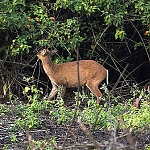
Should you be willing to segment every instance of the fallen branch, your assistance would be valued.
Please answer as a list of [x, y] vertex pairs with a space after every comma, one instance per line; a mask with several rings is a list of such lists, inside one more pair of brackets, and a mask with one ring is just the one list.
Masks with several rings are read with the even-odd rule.
[[28, 143], [30, 147], [31, 145], [31, 150], [36, 150], [35, 144], [33, 143], [31, 134], [30, 134], [28, 129], [26, 129], [26, 134], [28, 139]]
[[80, 119], [78, 119], [77, 122], [80, 126], [81, 128], [87, 136], [89, 139], [93, 144], [97, 150], [101, 149], [100, 148], [99, 144], [98, 143], [93, 137], [87, 129], [85, 125], [84, 125]]

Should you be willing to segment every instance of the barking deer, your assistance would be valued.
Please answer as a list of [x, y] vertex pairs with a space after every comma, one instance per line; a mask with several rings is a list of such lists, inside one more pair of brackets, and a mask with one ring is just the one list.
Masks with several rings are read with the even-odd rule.
[[[51, 81], [52, 85], [52, 89], [50, 93], [48, 98], [51, 99], [55, 96], [58, 90], [58, 86], [62, 84], [63, 88], [62, 97], [64, 96], [66, 89], [66, 88], [77, 87], [78, 87], [78, 78], [77, 65], [77, 61], [64, 63], [60, 64], [54, 64], [51, 60], [51, 56], [55, 54], [57, 51], [58, 50], [53, 50], [49, 51], [48, 49], [43, 49], [42, 51], [41, 49], [37, 55], [38, 57], [42, 62], [43, 66], [45, 72]], [[100, 91], [98, 87], [101, 82], [106, 78], [106, 75], [108, 78], [108, 71], [100, 64], [95, 61], [91, 60], [80, 60], [79, 63], [79, 74], [80, 86], [82, 86], [86, 85], [90, 90], [97, 98], [97, 102], [99, 105], [100, 101], [101, 96], [102, 98], [102, 94]]]

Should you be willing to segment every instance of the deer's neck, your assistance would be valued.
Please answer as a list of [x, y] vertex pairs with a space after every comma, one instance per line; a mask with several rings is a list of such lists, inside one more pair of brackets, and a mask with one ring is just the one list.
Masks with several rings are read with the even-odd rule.
[[45, 72], [49, 77], [49, 78], [53, 75], [54, 71], [54, 65], [49, 57], [44, 57], [46, 58], [42, 60], [43, 67]]

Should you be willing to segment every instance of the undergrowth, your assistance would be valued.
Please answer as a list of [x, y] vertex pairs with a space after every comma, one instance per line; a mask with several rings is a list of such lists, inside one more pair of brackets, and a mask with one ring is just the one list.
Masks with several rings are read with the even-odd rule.
[[[150, 109], [149, 104], [146, 103], [146, 99], [148, 98], [150, 93], [146, 93], [146, 94], [142, 92], [141, 101], [142, 99], [141, 109], [138, 109], [132, 106], [131, 101], [140, 93], [141, 93], [139, 89], [134, 85], [131, 91], [132, 97], [126, 100], [126, 103], [119, 103], [115, 105], [111, 102], [116, 101], [120, 98], [113, 95], [108, 94], [108, 90], [104, 85], [106, 95], [103, 99], [106, 103], [102, 106], [97, 104], [92, 93], [90, 96], [79, 94], [78, 97], [76, 92], [75, 94], [76, 104], [74, 104], [74, 108], [71, 109], [65, 106], [62, 98], [61, 97], [61, 91], [59, 91], [56, 99], [54, 100], [41, 99], [43, 93], [42, 89], [37, 89], [34, 85], [28, 86], [30, 87], [25, 87], [23, 93], [28, 99], [28, 103], [19, 102], [14, 106], [13, 110], [9, 110], [6, 104], [0, 104], [0, 118], [6, 115], [10, 112], [17, 116], [14, 122], [14, 126], [9, 129], [9, 131], [11, 134], [11, 142], [17, 142], [17, 137], [15, 134], [16, 130], [28, 129], [29, 130], [39, 128], [42, 126], [41, 118], [43, 114], [48, 114], [52, 119], [57, 120], [57, 124], [67, 124], [69, 125], [75, 114], [75, 121], [79, 118], [87, 125], [89, 125], [96, 129], [114, 130], [116, 128], [124, 130], [124, 129], [128, 129], [132, 132], [137, 131], [144, 132], [150, 128], [150, 114], [149, 116]], [[51, 145], [44, 141], [33, 141], [38, 148], [42, 145]], [[87, 106], [82, 109], [79, 108], [84, 99], [88, 100], [87, 101]], [[76, 108], [76, 113], [74, 112]], [[29, 148], [30, 150], [30, 145]]]

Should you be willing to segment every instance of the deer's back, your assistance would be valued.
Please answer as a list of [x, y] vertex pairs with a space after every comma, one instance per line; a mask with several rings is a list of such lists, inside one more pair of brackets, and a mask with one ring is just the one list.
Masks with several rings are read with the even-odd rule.
[[[64, 63], [60, 64], [56, 64], [54, 68], [54, 73], [52, 78], [51, 76], [51, 81], [54, 82], [59, 85], [64, 85], [68, 87], [77, 87], [78, 85], [78, 79], [77, 66], [77, 62], [75, 61], [73, 62]], [[106, 76], [107, 72], [105, 68], [100, 64], [95, 61], [91, 60], [80, 60], [79, 63], [79, 71], [80, 81], [80, 85], [84, 85], [89, 80], [97, 80], [104, 79]]]

